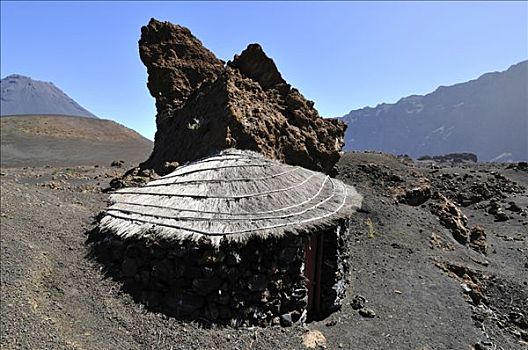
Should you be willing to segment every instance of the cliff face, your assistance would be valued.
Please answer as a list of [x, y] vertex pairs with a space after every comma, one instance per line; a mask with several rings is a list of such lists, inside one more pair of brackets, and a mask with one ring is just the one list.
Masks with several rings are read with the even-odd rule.
[[208, 50], [186, 28], [152, 19], [143, 29], [139, 45], [141, 58], [149, 73], [148, 86], [152, 96], [156, 98], [157, 114], [157, 128], [154, 151], [148, 160], [140, 166], [144, 169], [152, 169], [161, 175], [167, 171], [165, 164], [175, 162], [182, 163], [198, 159], [220, 150], [232, 147], [257, 151], [272, 159], [278, 159], [287, 163], [325, 172], [329, 172], [340, 157], [346, 125], [336, 120], [321, 118], [314, 107], [314, 103], [305, 99], [297, 89], [293, 88], [283, 79], [274, 62], [266, 55], [258, 44], [251, 44], [239, 55], [225, 65]]
[[487, 73], [474, 80], [446, 87], [440, 87], [432, 93], [422, 96], [416, 95], [403, 98], [394, 104], [381, 104], [373, 108], [369, 107], [352, 111], [341, 119], [350, 126], [345, 137], [347, 150], [376, 150], [398, 154], [407, 154], [414, 157], [451, 153], [470, 152], [476, 154], [479, 160], [488, 161], [520, 161], [528, 159], [528, 61], [523, 61], [502, 72]]

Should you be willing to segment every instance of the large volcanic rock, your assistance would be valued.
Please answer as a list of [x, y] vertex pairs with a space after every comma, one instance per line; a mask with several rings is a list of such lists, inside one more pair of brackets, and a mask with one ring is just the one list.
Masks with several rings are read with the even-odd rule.
[[148, 160], [141, 165], [141, 169], [152, 169], [161, 175], [170, 170], [164, 165], [175, 162], [182, 163], [198, 159], [220, 150], [233, 147], [257, 151], [269, 158], [281, 160], [286, 163], [324, 172], [329, 172], [340, 157], [346, 126], [340, 121], [321, 118], [313, 106], [314, 102], [306, 100], [300, 92], [285, 82], [274, 63], [263, 51], [259, 44], [251, 44], [239, 55], [225, 65], [208, 50], [184, 27], [152, 19], [143, 29], [139, 45], [141, 58], [149, 73], [148, 86], [152, 96], [156, 98], [157, 114], [157, 129], [153, 153]]

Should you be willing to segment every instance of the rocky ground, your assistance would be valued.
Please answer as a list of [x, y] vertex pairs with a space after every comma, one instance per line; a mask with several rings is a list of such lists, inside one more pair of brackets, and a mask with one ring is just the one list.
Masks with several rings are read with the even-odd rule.
[[528, 346], [528, 168], [525, 162], [511, 165], [417, 162], [376, 153], [347, 153], [338, 164], [338, 177], [357, 188], [364, 196], [364, 206], [353, 218], [349, 242], [351, 254], [348, 292], [342, 309], [323, 320], [310, 323], [303, 327], [234, 328], [214, 326], [207, 328], [191, 322], [180, 321], [147, 311], [121, 290], [119, 283], [104, 278], [100, 265], [88, 258], [87, 235], [96, 214], [106, 206], [107, 194], [102, 192], [112, 178], [122, 174], [131, 164], [120, 167], [102, 166], [13, 168], [1, 170], [1, 349], [300, 349], [319, 346], [333, 349], [524, 349]]

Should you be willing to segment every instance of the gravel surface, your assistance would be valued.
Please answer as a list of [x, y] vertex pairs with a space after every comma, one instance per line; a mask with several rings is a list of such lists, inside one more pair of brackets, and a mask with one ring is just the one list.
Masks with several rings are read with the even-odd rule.
[[[209, 328], [149, 312], [120, 289], [120, 283], [104, 278], [100, 265], [88, 258], [87, 231], [91, 228], [95, 215], [106, 206], [107, 195], [101, 191], [109, 181], [128, 168], [92, 167], [55, 168], [51, 167], [1, 169], [1, 349], [304, 349], [309, 346], [334, 349], [526, 349], [528, 344], [528, 174], [523, 167], [483, 164], [433, 164], [429, 162], [415, 163], [387, 155], [371, 153], [348, 153], [338, 164], [339, 178], [355, 186], [365, 197], [363, 208], [353, 217], [350, 238], [350, 270], [348, 291], [342, 309], [323, 320], [312, 322], [303, 327], [234, 328], [213, 326]], [[467, 228], [479, 224], [484, 230], [487, 255], [459, 242], [431, 209], [431, 203], [440, 203], [433, 192], [439, 192], [460, 209], [467, 218]], [[411, 192], [423, 194], [419, 205], [409, 205], [411, 189], [421, 187], [429, 190]], [[481, 191], [485, 186], [490, 195], [470, 196]]]

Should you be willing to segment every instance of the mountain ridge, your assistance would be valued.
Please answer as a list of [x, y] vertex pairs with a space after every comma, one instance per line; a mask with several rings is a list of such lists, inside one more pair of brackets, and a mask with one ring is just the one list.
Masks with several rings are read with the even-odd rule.
[[345, 137], [345, 150], [375, 150], [399, 154], [407, 154], [415, 158], [425, 155], [435, 155], [458, 152], [475, 152], [481, 160], [515, 161], [528, 159], [527, 93], [528, 75], [528, 60], [510, 66], [506, 71], [485, 73], [476, 79], [448, 86], [440, 86], [432, 92], [424, 95], [412, 95], [404, 97], [393, 103], [382, 103], [374, 107], [366, 107], [352, 111], [340, 118], [349, 125]]

